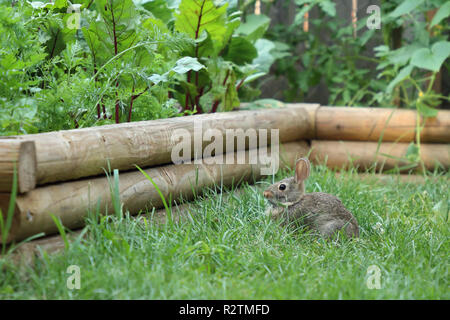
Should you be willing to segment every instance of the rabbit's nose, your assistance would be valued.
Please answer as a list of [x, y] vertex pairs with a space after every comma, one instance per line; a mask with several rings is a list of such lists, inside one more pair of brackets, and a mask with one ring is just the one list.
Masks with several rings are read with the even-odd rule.
[[269, 198], [273, 197], [273, 193], [270, 191], [264, 191], [263, 195], [265, 198]]

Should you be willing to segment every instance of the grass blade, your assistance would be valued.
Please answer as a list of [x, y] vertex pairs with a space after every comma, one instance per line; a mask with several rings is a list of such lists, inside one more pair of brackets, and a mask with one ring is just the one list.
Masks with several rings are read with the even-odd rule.
[[69, 248], [69, 244], [67, 236], [63, 225], [59, 217], [56, 217], [54, 214], [50, 214], [51, 217], [55, 223], [62, 238], [64, 242], [66, 251]]
[[165, 208], [167, 214], [169, 225], [172, 226], [173, 224], [172, 214], [171, 210], [168, 205], [166, 201], [164, 196], [161, 191], [157, 185], [149, 175], [137, 165], [135, 165], [138, 170], [150, 181], [155, 188], [161, 199]]

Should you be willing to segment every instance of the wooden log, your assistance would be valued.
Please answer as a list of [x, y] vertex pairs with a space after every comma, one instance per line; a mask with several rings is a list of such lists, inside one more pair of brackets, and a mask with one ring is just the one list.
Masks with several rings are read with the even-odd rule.
[[[17, 241], [38, 233], [43, 232], [48, 235], [57, 231], [55, 224], [51, 218], [50, 213], [61, 218], [63, 225], [71, 229], [83, 226], [88, 210], [94, 211], [98, 203], [101, 213], [113, 213], [110, 186], [106, 177], [95, 178], [50, 185], [37, 188], [26, 194], [16, 198], [14, 218], [7, 241]], [[207, 160], [211, 163], [216, 160], [220, 160], [220, 155], [204, 160], [204, 164], [192, 164], [168, 165], [151, 168], [146, 171], [160, 189], [166, 199], [191, 199], [196, 194], [200, 194], [204, 188], [219, 185], [228, 186], [235, 185], [243, 181], [253, 181], [261, 177], [261, 169], [267, 166], [259, 161], [255, 164], [248, 164], [249, 151], [240, 151], [233, 153], [235, 164], [205, 164]], [[163, 204], [157, 191], [141, 172], [137, 170], [120, 174], [120, 199], [124, 209], [135, 215], [146, 208], [161, 208]], [[296, 159], [307, 154], [310, 146], [305, 142], [292, 142], [280, 147], [280, 165], [285, 164], [294, 165]], [[9, 198], [6, 194], [0, 194], [0, 207], [6, 208]], [[238, 159], [242, 156], [246, 157], [245, 164], [236, 164]]]
[[316, 117], [316, 139], [321, 140], [346, 140], [369, 141], [378, 141], [381, 135], [383, 135], [383, 141], [414, 141], [416, 122], [416, 114], [413, 110], [374, 108], [327, 107], [322, 106], [317, 110]]
[[35, 145], [33, 141], [25, 141], [14, 139], [0, 139], [0, 192], [11, 192], [12, 188], [14, 168], [15, 166], [17, 171], [18, 193], [23, 193], [27, 192], [35, 188], [36, 184], [36, 156]]
[[307, 111], [309, 119], [308, 122], [309, 122], [311, 126], [309, 132], [309, 133], [306, 137], [306, 138], [311, 139], [315, 139], [317, 135], [316, 119], [316, 115], [318, 111], [321, 107], [320, 104], [304, 103], [286, 103], [285, 106], [291, 108], [303, 108]]
[[[31, 265], [34, 261], [35, 258], [39, 256], [41, 251], [50, 254], [59, 253], [65, 249], [65, 244], [62, 238], [59, 234], [56, 234], [37, 239], [25, 243], [17, 247], [12, 254], [12, 260], [17, 264], [22, 265]], [[173, 222], [177, 223], [186, 221], [198, 213], [198, 205], [191, 202], [187, 202], [180, 204], [175, 204], [171, 207], [171, 211]], [[158, 209], [148, 215], [134, 216], [139, 223], [148, 223], [153, 222], [157, 224], [163, 224], [167, 223], [167, 213], [164, 207], [163, 209]], [[222, 195], [222, 201], [228, 201], [232, 198], [240, 197], [244, 189], [236, 189], [231, 192], [223, 193]], [[67, 240], [71, 243], [80, 235], [83, 229], [78, 229], [67, 234]], [[201, 201], [204, 202], [209, 201], [206, 199]]]
[[[64, 241], [61, 236], [59, 234], [37, 239], [32, 241], [22, 244], [12, 252], [11, 256], [11, 260], [17, 265], [24, 266], [29, 266], [33, 264], [35, 260], [35, 258], [40, 256], [41, 251], [49, 254], [53, 254], [61, 252], [65, 249], [65, 245]], [[80, 235], [82, 230], [77, 230], [67, 234], [67, 240], [71, 243]]]
[[[417, 114], [414, 110], [382, 108], [359, 108], [322, 106], [317, 109], [315, 119], [315, 127], [316, 139], [321, 140], [338, 140], [361, 141], [379, 141], [381, 135], [384, 142], [410, 142], [415, 141]], [[425, 127], [421, 133], [421, 141], [426, 142], [450, 143], [450, 111], [444, 110], [440, 110], [436, 118], [430, 118], [426, 120]]]
[[425, 125], [421, 132], [421, 142], [431, 142], [450, 143], [450, 111], [446, 110], [440, 110], [435, 118], [427, 118], [424, 123]]
[[[80, 129], [19, 136], [13, 138], [35, 141], [37, 156], [37, 185], [53, 182], [64, 181], [103, 174], [103, 168], [108, 168], [108, 159], [112, 169], [128, 170], [133, 169], [135, 164], [145, 167], [171, 163], [171, 153], [175, 144], [174, 137], [175, 130], [184, 129], [194, 137], [195, 131], [195, 126], [201, 126], [204, 132], [208, 129], [218, 129], [224, 138], [227, 130], [255, 130], [258, 136], [260, 129], [266, 129], [270, 138], [270, 129], [279, 129], [279, 136], [280, 142], [298, 141], [309, 135], [311, 130], [311, 126], [307, 112], [302, 108], [284, 108], [280, 109], [253, 110], [199, 115], [149, 121], [145, 121]], [[200, 144], [202, 151], [212, 141], [204, 139]], [[234, 151], [238, 151], [237, 144]], [[192, 156], [195, 151], [192, 147]]]
[[[311, 143], [311, 159], [317, 163], [326, 163], [328, 167], [338, 169], [344, 168], [347, 169], [354, 166], [364, 170], [372, 167], [376, 164], [376, 170], [385, 170], [410, 166], [410, 162], [406, 161], [406, 154], [409, 143], [381, 143], [380, 147], [377, 154], [378, 143], [374, 142], [346, 141], [329, 141], [313, 140]], [[421, 159], [424, 163], [425, 168], [432, 171], [437, 165], [447, 170], [450, 166], [450, 144], [421, 144]], [[411, 169], [405, 168], [400, 171], [407, 171]], [[419, 167], [414, 169], [421, 169]]]

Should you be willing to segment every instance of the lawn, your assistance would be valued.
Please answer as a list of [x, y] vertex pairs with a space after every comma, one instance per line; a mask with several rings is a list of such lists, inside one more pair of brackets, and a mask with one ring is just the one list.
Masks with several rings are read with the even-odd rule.
[[[348, 172], [336, 178], [332, 171], [322, 166], [315, 167], [307, 184], [307, 192], [322, 191], [337, 195], [354, 214], [360, 225], [360, 239], [329, 242], [313, 238], [306, 233], [288, 230], [264, 216], [265, 204], [261, 191], [272, 179], [271, 177], [255, 186], [245, 185], [242, 192], [233, 192], [229, 197], [212, 190], [192, 205], [193, 217], [176, 224], [156, 224], [144, 215], [139, 218], [109, 216], [98, 222], [88, 218], [85, 237], [71, 243], [68, 249], [58, 254], [44, 255], [29, 266], [16, 266], [7, 258], [0, 258], [0, 299], [257, 299], [450, 299], [448, 279], [449, 241], [448, 211], [449, 205], [449, 173], [431, 178], [420, 184], [398, 182], [395, 177], [381, 184], [373, 179], [359, 180], [354, 172]], [[81, 277], [81, 288], [71, 290], [66, 287], [69, 265], [79, 265]], [[369, 266], [379, 267], [381, 289], [370, 289], [367, 284]], [[274, 179], [278, 179], [293, 173], [281, 172]]]

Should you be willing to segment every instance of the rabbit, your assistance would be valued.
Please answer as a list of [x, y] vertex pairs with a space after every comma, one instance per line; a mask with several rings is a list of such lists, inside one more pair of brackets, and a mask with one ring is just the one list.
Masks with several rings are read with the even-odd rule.
[[294, 177], [286, 178], [272, 185], [264, 191], [263, 195], [269, 201], [270, 205], [265, 213], [275, 220], [283, 219], [284, 224], [297, 223], [318, 233], [323, 237], [327, 239], [333, 238], [342, 229], [348, 237], [355, 238], [359, 237], [359, 227], [357, 221], [350, 211], [345, 208], [340, 199], [333, 195], [321, 192], [305, 193], [305, 180], [309, 177], [310, 171], [310, 162], [306, 157], [296, 160], [295, 173]]

